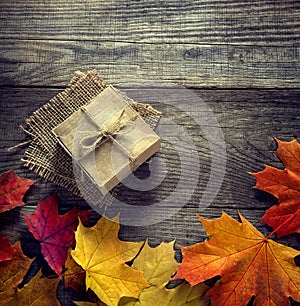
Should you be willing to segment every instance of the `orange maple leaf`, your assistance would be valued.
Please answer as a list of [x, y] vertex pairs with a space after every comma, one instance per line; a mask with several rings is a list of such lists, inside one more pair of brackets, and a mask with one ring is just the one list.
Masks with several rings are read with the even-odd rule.
[[221, 281], [212, 287], [206, 295], [212, 300], [213, 305], [245, 306], [252, 297], [255, 296], [254, 305], [289, 305], [288, 297], [292, 297], [295, 300], [300, 300], [300, 268], [295, 265], [294, 257], [300, 254], [300, 252], [296, 250], [278, 243], [266, 238], [240, 214], [241, 223], [237, 221], [225, 213], [218, 219], [214, 220], [209, 220], [199, 217], [209, 237], [206, 241], [187, 247], [181, 247], [183, 255], [183, 261], [177, 270], [176, 279], [183, 278], [187, 280], [192, 286], [216, 276], [221, 276]]
[[300, 144], [295, 139], [290, 142], [283, 142], [277, 139], [278, 148], [275, 153], [280, 158], [286, 168], [282, 170], [270, 166], [266, 166], [264, 170], [260, 172], [251, 174], [256, 178], [256, 183], [255, 188], [268, 192], [275, 196], [278, 200], [280, 204], [274, 206], [267, 210], [265, 214], [260, 220], [274, 228], [277, 235], [279, 237], [297, 232], [300, 233]]
[[14, 296], [11, 297], [6, 305], [35, 306], [57, 306], [61, 305], [57, 299], [56, 294], [58, 283], [60, 279], [58, 277], [54, 278], [48, 278], [43, 276], [40, 270], [30, 281], [29, 283], [25, 285], [22, 289], [17, 289]]
[[5, 261], [0, 262], [0, 304], [3, 303], [3, 305], [13, 305], [8, 303], [7, 304], [7, 300], [16, 295], [17, 286], [22, 280], [33, 260], [30, 259], [24, 255], [19, 241], [12, 245], [11, 247], [14, 253], [12, 259]]
[[21, 244], [19, 241], [10, 247], [14, 250], [12, 259], [0, 262], [0, 305], [12, 305], [25, 306], [30, 305], [47, 306], [51, 305], [55, 306], [60, 304], [56, 297], [56, 289], [60, 278], [51, 278], [42, 277], [42, 272], [40, 271], [24, 286], [19, 290], [19, 286], [28, 270], [33, 260], [25, 256], [21, 248]]

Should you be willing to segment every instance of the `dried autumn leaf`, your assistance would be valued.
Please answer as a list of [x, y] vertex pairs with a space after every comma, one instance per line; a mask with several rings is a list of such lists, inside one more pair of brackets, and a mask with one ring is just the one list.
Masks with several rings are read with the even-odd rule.
[[81, 266], [76, 263], [73, 258], [69, 255], [66, 261], [65, 266], [66, 270], [64, 274], [64, 279], [65, 287], [70, 287], [72, 288], [78, 293], [86, 292], [85, 279], [86, 275], [85, 270], [82, 269]]
[[36, 211], [32, 215], [24, 214], [25, 220], [30, 231], [41, 244], [41, 252], [51, 268], [59, 275], [60, 275], [63, 266], [67, 258], [69, 249], [75, 245], [75, 237], [74, 232], [78, 224], [78, 215], [85, 222], [87, 221], [90, 213], [90, 211], [79, 211], [74, 208], [63, 215], [58, 215], [58, 201], [55, 193], [46, 199], [39, 201]]
[[122, 296], [127, 296], [137, 298], [142, 289], [149, 285], [144, 279], [142, 273], [132, 268], [125, 264], [137, 255], [143, 243], [129, 242], [120, 241], [118, 238], [119, 225], [116, 219], [110, 220], [102, 217], [94, 227], [90, 228], [85, 228], [80, 221], [75, 235], [76, 239], [76, 248], [70, 252], [73, 258], [86, 272], [86, 287], [94, 291], [100, 299], [108, 305], [117, 305]]
[[52, 279], [42, 276], [42, 272], [40, 271], [21, 289], [17, 289], [14, 295], [7, 301], [6, 305], [31, 306], [59, 306], [60, 304], [56, 296], [56, 291], [59, 280], [58, 276], [57, 278]]
[[79, 297], [79, 298], [83, 300], [92, 302], [96, 302], [99, 300], [95, 293], [93, 291], [89, 290], [86, 289], [85, 280], [86, 274], [85, 270], [83, 270], [81, 266], [76, 263], [73, 258], [69, 255], [65, 264], [64, 282], [66, 288], [73, 288]]
[[74, 304], [78, 306], [103, 306], [107, 305], [105, 304], [104, 303], [100, 301], [96, 303], [84, 301], [73, 301]]
[[3, 261], [9, 260], [13, 258], [15, 251], [13, 247], [11, 246], [9, 241], [6, 237], [1, 234], [0, 235], [0, 262]]
[[23, 206], [24, 204], [22, 200], [26, 192], [29, 188], [35, 181], [25, 178], [18, 177], [13, 170], [4, 173], [0, 175], [0, 213], [6, 211], [7, 211], [19, 206]]
[[138, 300], [121, 300], [120, 306], [146, 306], [159, 305], [185, 306], [207, 305], [201, 298], [209, 288], [203, 284], [199, 284], [193, 287], [188, 284], [181, 284], [172, 289], [167, 289], [166, 287], [179, 264], [177, 262], [174, 257], [174, 242], [163, 243], [155, 248], [152, 248], [146, 243], [142, 250], [133, 263], [132, 267], [136, 269], [144, 272], [144, 277], [151, 285], [150, 287], [143, 289]]
[[255, 188], [268, 192], [275, 196], [279, 200], [279, 205], [276, 205], [267, 210], [261, 220], [275, 229], [278, 237], [297, 232], [300, 233], [300, 144], [295, 140], [288, 142], [283, 142], [277, 139], [278, 148], [275, 153], [281, 160], [285, 166], [284, 170], [277, 169], [268, 165], [263, 171], [251, 174], [256, 178], [257, 182]]
[[300, 252], [296, 250], [267, 239], [252, 225], [241, 215], [240, 216], [242, 223], [235, 220], [225, 213], [218, 219], [214, 220], [209, 220], [199, 217], [209, 237], [206, 241], [187, 247], [182, 247], [183, 259], [183, 263], [178, 267], [176, 278], [184, 278], [193, 285], [197, 284], [213, 277], [220, 275], [223, 278], [205, 295], [211, 299], [214, 305], [242, 306], [247, 304], [253, 295], [255, 296], [254, 305], [289, 305], [288, 297], [292, 297], [295, 300], [300, 301], [300, 268], [295, 265], [294, 259]]
[[32, 260], [31, 260], [23, 254], [20, 244], [20, 242], [16, 242], [12, 247], [14, 251], [14, 255], [12, 259], [7, 261], [0, 262], [0, 301], [5, 305], [12, 305], [8, 301], [14, 296], [17, 289], [17, 285], [22, 281], [27, 271], [31, 264]]

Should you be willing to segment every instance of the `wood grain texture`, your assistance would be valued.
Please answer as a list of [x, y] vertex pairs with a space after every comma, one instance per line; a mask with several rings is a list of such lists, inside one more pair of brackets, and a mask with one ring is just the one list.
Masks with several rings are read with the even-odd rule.
[[[163, 96], [163, 91], [157, 92], [155, 88], [146, 89], [136, 88], [132, 89], [123, 88], [129, 96], [141, 101], [145, 98], [145, 92], [149, 91], [148, 100], [155, 107], [163, 111], [163, 116], [181, 126], [190, 136], [198, 151], [201, 172], [199, 178], [193, 172], [193, 168], [188, 159], [180, 162], [177, 149], [184, 149], [185, 144], [180, 148], [175, 148], [171, 146], [163, 146], [160, 157], [164, 160], [169, 171], [161, 185], [157, 188], [148, 192], [140, 192], [124, 188], [121, 193], [120, 198], [133, 205], [152, 205], [157, 201], [170, 195], [175, 189], [182, 169], [189, 171], [192, 178], [198, 179], [198, 184], [190, 201], [175, 215], [160, 223], [144, 227], [136, 227], [125, 226], [122, 235], [125, 239], [144, 239], [148, 237], [153, 243], [157, 243], [163, 239], [169, 240], [175, 238], [182, 244], [189, 244], [204, 238], [204, 232], [199, 232], [199, 227], [195, 227], [197, 220], [194, 215], [199, 212], [210, 218], [220, 216], [222, 209], [236, 216], [238, 208], [248, 218], [252, 221], [266, 234], [269, 230], [262, 224], [258, 223], [258, 219], [263, 215], [265, 209], [269, 207], [274, 203], [274, 199], [252, 189], [255, 181], [247, 172], [263, 170], [264, 164], [282, 167], [281, 163], [275, 156], [273, 152], [275, 148], [274, 136], [284, 140], [290, 140], [294, 137], [299, 139], [300, 135], [299, 118], [299, 90], [287, 91], [267, 90], [263, 91], [247, 90], [197, 90], [192, 93], [198, 95], [214, 113], [221, 126], [226, 143], [227, 157], [226, 174], [221, 188], [214, 201], [207, 210], [199, 211], [198, 205], [208, 180], [211, 166], [211, 155], [209, 146], [201, 127], [181, 109], [181, 103], [189, 104], [189, 97], [184, 100], [177, 101], [176, 93]], [[61, 90], [51, 89], [8, 89], [1, 89], [1, 121], [7, 123], [1, 125], [0, 134], [1, 143], [0, 156], [0, 173], [14, 167], [17, 174], [33, 178], [37, 178], [27, 169], [23, 168], [21, 160], [24, 148], [12, 153], [7, 153], [6, 148], [28, 139], [18, 127], [30, 113], [43, 104]], [[38, 199], [44, 198], [57, 188], [53, 185], [40, 179], [28, 196], [28, 205], [18, 210], [19, 214], [23, 212], [33, 212]], [[87, 209], [88, 205], [84, 200], [74, 197], [62, 188], [58, 188], [60, 197], [62, 201], [61, 209], [68, 209], [74, 205]], [[20, 214], [15, 227], [8, 221], [1, 225], [1, 229], [10, 237], [16, 238], [16, 232], [26, 232], [26, 228]], [[145, 166], [137, 173], [137, 177], [148, 177], [148, 170]], [[296, 236], [288, 239], [284, 237], [291, 245], [296, 246], [298, 242]], [[159, 214], [164, 214], [164, 210], [152, 212]], [[165, 103], [157, 103], [161, 99]], [[8, 212], [8, 220], [12, 217]]]
[[[166, 170], [162, 183], [148, 192], [138, 191], [126, 187], [122, 188], [119, 199], [136, 206], [151, 205], [173, 194], [183, 169], [189, 173], [183, 195], [190, 193], [188, 182], [197, 182], [193, 195], [177, 213], [156, 224], [138, 227], [121, 225], [120, 239], [131, 241], [149, 240], [152, 245], [175, 239], [178, 244], [187, 245], [204, 240], [206, 235], [196, 216], [197, 212], [207, 218], [218, 218], [224, 210], [236, 219], [238, 210], [264, 234], [270, 233], [270, 229], [258, 221], [266, 209], [277, 202], [272, 196], [254, 189], [255, 180], [247, 172], [263, 170], [264, 164], [283, 167], [273, 152], [276, 148], [274, 137], [287, 141], [293, 138], [300, 139], [300, 80], [299, 75], [300, 55], [300, 5], [298, 0], [240, 0], [168, 0], [120, 0], [58, 1], [31, 0], [23, 1], [13, 0], [0, 2], [0, 106], [0, 173], [13, 168], [18, 175], [38, 180], [25, 196], [26, 206], [1, 214], [0, 230], [13, 242], [22, 237], [22, 247], [27, 255], [33, 257], [38, 256], [36, 267], [46, 264], [40, 256], [38, 244], [28, 230], [24, 221], [23, 213], [33, 213], [39, 200], [45, 198], [57, 190], [60, 203], [59, 210], [62, 214], [74, 206], [80, 209], [89, 209], [89, 205], [82, 199], [74, 196], [66, 190], [39, 178], [23, 166], [20, 160], [24, 152], [24, 147], [12, 152], [7, 152], [7, 148], [29, 139], [19, 127], [30, 114], [59, 92], [64, 89], [75, 71], [97, 69], [105, 79], [115, 85], [122, 85], [127, 93], [134, 99], [148, 102], [162, 111], [164, 117], [183, 129], [196, 147], [200, 168], [199, 177], [189, 158], [181, 160], [179, 151], [189, 153], [190, 147], [180, 130], [166, 124], [164, 128], [172, 131], [170, 140], [181, 140], [180, 146], [175, 146], [166, 140], [158, 157], [165, 162]], [[199, 209], [199, 203], [205, 191], [212, 167], [212, 154], [205, 128], [210, 129], [213, 136], [216, 126], [207, 121], [206, 111], [199, 113], [189, 96], [178, 95], [176, 83], [195, 89], [192, 93], [212, 111], [221, 128], [226, 145], [226, 170], [222, 186], [214, 200], [207, 209]], [[60, 285], [57, 294], [63, 306], [72, 305], [72, 295]], [[280, 238], [279, 242], [299, 249], [299, 234]], [[136, 173], [137, 178], [147, 179], [151, 174], [149, 170], [150, 165], [143, 165]], [[167, 88], [174, 88], [173, 92], [160, 90], [154, 85], [150, 86], [148, 81], [160, 81]], [[164, 216], [166, 210], [153, 208], [152, 214]], [[94, 224], [99, 216], [94, 210], [91, 220]], [[128, 83], [137, 82], [139, 87], [128, 87]], [[176, 203], [171, 204], [168, 208], [172, 209]]]
[[74, 1], [61, 1], [58, 6], [56, 1], [13, 1], [1, 4], [0, 20], [2, 45], [0, 53], [0, 66], [2, 71], [0, 85], [5, 86], [65, 86], [69, 76], [77, 69], [98, 69], [107, 80], [117, 84], [144, 79], [152, 79], [178, 83], [191, 87], [205, 87], [234, 88], [238, 87], [291, 88], [299, 87], [299, 32], [300, 7], [298, 1], [183, 1], [97, 1]]
[[180, 1], [172, 0], [168, 1], [152, 0], [115, 1], [93, 0], [88, 2], [76, 0], [71, 1], [63, 0], [58, 3], [54, 1], [31, 0], [22, 2], [13, 0], [1, 4], [1, 38], [49, 39], [62, 40], [90, 40], [155, 43], [211, 43], [263, 45], [270, 44], [280, 46], [300, 42], [299, 35], [299, 2], [295, 0], [275, 1], [255, 1], [212, 0]]
[[155, 44], [90, 41], [16, 40], [2, 40], [0, 64], [2, 72], [0, 79], [0, 85], [5, 86], [66, 86], [70, 75], [79, 69], [84, 70], [96, 69], [101, 72], [104, 79], [116, 85], [134, 81], [159, 80], [163, 82], [179, 83], [191, 87], [220, 87], [224, 88], [253, 87], [276, 88], [287, 87], [299, 87], [299, 75], [300, 67], [299, 46], [292, 45], [283, 47], [231, 45], [177, 44]]

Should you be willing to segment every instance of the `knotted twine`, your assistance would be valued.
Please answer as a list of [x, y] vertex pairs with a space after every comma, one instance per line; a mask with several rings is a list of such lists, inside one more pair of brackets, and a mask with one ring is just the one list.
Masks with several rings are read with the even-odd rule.
[[132, 160], [132, 154], [121, 145], [114, 137], [114, 136], [124, 133], [126, 133], [130, 130], [121, 131], [124, 127], [128, 127], [137, 117], [137, 115], [131, 116], [127, 116], [125, 110], [126, 112], [126, 106], [121, 110], [117, 112], [110, 118], [101, 126], [96, 122], [93, 115], [89, 113], [89, 112], [85, 106], [79, 108], [87, 115], [86, 117], [97, 127], [97, 131], [79, 131], [80, 135], [85, 134], [85, 136], [81, 138], [80, 142], [80, 146], [84, 149], [94, 149], [99, 147], [103, 141], [109, 139], [116, 143], [123, 152], [128, 155], [130, 160]]

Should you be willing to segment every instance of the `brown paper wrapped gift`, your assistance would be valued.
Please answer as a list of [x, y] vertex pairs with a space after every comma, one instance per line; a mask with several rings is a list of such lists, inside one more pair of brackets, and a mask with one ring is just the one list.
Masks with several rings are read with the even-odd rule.
[[144, 121], [140, 116], [128, 103], [129, 98], [110, 85], [105, 89], [90, 102], [72, 115], [66, 120], [55, 128], [53, 130], [60, 143], [73, 158], [73, 159], [92, 179], [99, 187], [102, 194], [104, 195], [150, 157], [160, 149], [160, 138]]

